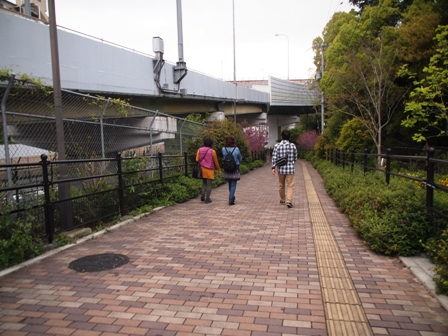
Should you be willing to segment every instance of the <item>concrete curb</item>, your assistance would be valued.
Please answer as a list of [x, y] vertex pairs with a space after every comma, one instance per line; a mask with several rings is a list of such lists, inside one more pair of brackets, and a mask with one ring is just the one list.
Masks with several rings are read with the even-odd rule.
[[[123, 221], [103, 230], [93, 233], [76, 241], [75, 243], [66, 245], [49, 251], [41, 255], [4, 270], [0, 271], [0, 278], [10, 274], [24, 268], [39, 262], [56, 254], [77, 245], [108, 233], [138, 220], [143, 217], [150, 215], [152, 213], [144, 213], [139, 215]], [[155, 212], [165, 208], [163, 207], [159, 207], [152, 210]]]
[[418, 256], [414, 257], [400, 257], [400, 259], [406, 267], [408, 267], [410, 270], [429, 291], [440, 303], [448, 312], [448, 296], [442, 295], [438, 295], [436, 292], [436, 286], [433, 278], [435, 274], [434, 270], [435, 266], [427, 257], [423, 256]]

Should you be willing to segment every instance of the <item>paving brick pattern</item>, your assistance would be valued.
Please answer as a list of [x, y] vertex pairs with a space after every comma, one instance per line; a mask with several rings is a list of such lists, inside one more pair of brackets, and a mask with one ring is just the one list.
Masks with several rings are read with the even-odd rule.
[[[209, 335], [255, 336], [328, 335], [325, 305], [325, 284], [330, 281], [334, 287], [339, 282], [330, 280], [349, 276], [362, 309], [359, 313], [367, 318], [369, 329], [375, 335], [435, 336], [448, 334], [448, 314], [430, 294], [396, 258], [380, 256], [372, 252], [355, 236], [346, 216], [340, 213], [326, 193], [320, 177], [310, 165], [306, 166], [345, 266], [339, 269], [318, 266], [314, 240], [302, 164], [297, 163], [294, 208], [289, 209], [279, 203], [276, 177], [272, 176], [268, 165], [243, 176], [237, 187], [235, 206], [228, 206], [228, 186], [222, 186], [212, 191], [212, 204], [203, 204], [198, 198], [157, 212], [95, 239], [79, 244], [0, 279], [0, 335], [156, 335], [160, 336]], [[120, 253], [129, 257], [129, 263], [115, 269], [92, 273], [78, 273], [68, 268], [70, 262], [84, 256], [103, 253]]]

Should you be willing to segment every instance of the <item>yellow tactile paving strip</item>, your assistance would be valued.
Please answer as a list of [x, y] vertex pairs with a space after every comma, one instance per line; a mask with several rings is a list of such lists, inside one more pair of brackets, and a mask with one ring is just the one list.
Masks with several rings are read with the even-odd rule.
[[369, 336], [373, 334], [350, 276], [341, 252], [336, 241], [326, 218], [306, 165], [302, 162], [303, 171], [312, 227], [320, 282], [322, 289], [322, 298], [324, 305], [328, 335], [330, 336], [349, 335]]

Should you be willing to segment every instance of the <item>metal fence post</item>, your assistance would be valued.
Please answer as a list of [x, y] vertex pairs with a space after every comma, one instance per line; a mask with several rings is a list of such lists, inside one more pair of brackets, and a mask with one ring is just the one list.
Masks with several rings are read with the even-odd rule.
[[184, 162], [185, 172], [185, 176], [188, 176], [189, 172], [188, 171], [188, 157], [187, 152], [184, 152]]
[[162, 158], [162, 154], [160, 151], [158, 154], [159, 170], [159, 176], [161, 184], [163, 185], [163, 170], [162, 161], [163, 163]]
[[363, 160], [364, 174], [365, 175], [367, 171], [367, 155], [368, 151], [366, 147], [364, 150]]
[[54, 220], [53, 207], [51, 202], [50, 191], [50, 186], [48, 170], [49, 162], [47, 159], [47, 155], [43, 154], [41, 155], [42, 173], [43, 180], [44, 196], [45, 201], [44, 208], [45, 217], [46, 233], [48, 238], [48, 242], [50, 245], [53, 241], [54, 235]]
[[126, 215], [125, 214], [124, 191], [124, 184], [122, 170], [122, 159], [121, 152], [117, 152], [117, 164], [118, 184], [119, 208], [120, 214], [122, 216]]
[[433, 219], [432, 212], [433, 205], [434, 183], [434, 163], [432, 160], [434, 156], [435, 150], [432, 146], [427, 151], [427, 165], [426, 188], [426, 200], [427, 214], [429, 222], [432, 223]]
[[389, 184], [390, 182], [390, 166], [391, 160], [390, 153], [391, 155], [391, 150], [392, 149], [388, 148], [386, 150], [386, 183]]
[[105, 156], [105, 148], [104, 129], [104, 125], [103, 123], [104, 115], [110, 103], [110, 98], [111, 100], [110, 96], [107, 100], [106, 104], [101, 113], [100, 118], [100, 128], [101, 146], [102, 157], [104, 160]]
[[[15, 77], [14, 73], [10, 75], [10, 77], [6, 89], [2, 98], [1, 105], [2, 123], [3, 139], [5, 155], [5, 164], [11, 164], [9, 149], [9, 141], [7, 124], [6, 109], [6, 105], [7, 99]], [[8, 187], [12, 187], [13, 183], [12, 182], [11, 170], [9, 167], [6, 169], [7, 173]], [[12, 199], [12, 193], [9, 198], [10, 202]]]

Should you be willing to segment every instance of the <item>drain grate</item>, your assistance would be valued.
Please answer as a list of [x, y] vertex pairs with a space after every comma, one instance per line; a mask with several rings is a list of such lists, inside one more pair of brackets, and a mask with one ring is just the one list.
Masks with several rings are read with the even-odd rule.
[[87, 256], [78, 259], [74, 261], [69, 264], [69, 268], [74, 270], [78, 272], [95, 272], [112, 269], [123, 265], [128, 263], [129, 260], [127, 256], [120, 254], [107, 253], [105, 254], [99, 254]]

